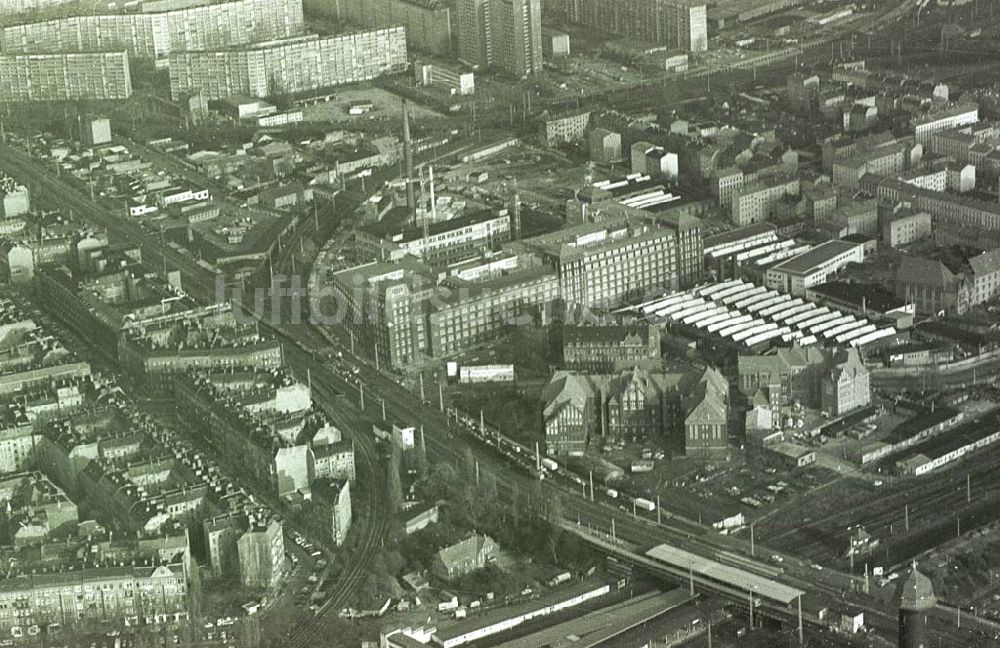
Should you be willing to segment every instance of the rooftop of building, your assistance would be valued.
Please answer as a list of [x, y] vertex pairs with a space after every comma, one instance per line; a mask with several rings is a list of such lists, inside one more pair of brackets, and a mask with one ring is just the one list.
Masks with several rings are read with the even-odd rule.
[[822, 243], [808, 251], [776, 265], [773, 269], [794, 274], [806, 274], [822, 264], [829, 262], [841, 255], [859, 248], [861, 244], [836, 240]]
[[339, 282], [361, 287], [367, 284], [402, 281], [411, 278], [417, 277], [422, 278], [435, 276], [431, 268], [415, 257], [406, 254], [402, 259], [392, 262], [385, 262], [377, 261], [345, 269], [334, 273], [334, 278]]
[[902, 582], [897, 593], [900, 607], [905, 610], [923, 610], [935, 607], [937, 602], [933, 589], [933, 584], [929, 578], [917, 570], [915, 561], [909, 574]]
[[564, 345], [599, 345], [635, 343], [641, 345], [647, 345], [651, 328], [645, 323], [636, 323], [634, 324], [591, 325], [578, 325], [564, 326], [562, 332]]
[[926, 114], [915, 117], [912, 121], [914, 126], [924, 125], [935, 122], [939, 120], [946, 119], [962, 115], [979, 109], [978, 104], [971, 102], [965, 102], [952, 105], [936, 110], [932, 110]]
[[890, 435], [883, 440], [886, 444], [897, 444], [904, 442], [929, 429], [950, 420], [960, 414], [958, 410], [942, 406], [932, 408], [928, 408], [894, 428]]
[[868, 148], [840, 158], [835, 161], [834, 165], [854, 168], [859, 169], [865, 166], [871, 161], [895, 155], [900, 155], [904, 154], [908, 147], [905, 143], [897, 142], [872, 148]]
[[704, 237], [704, 247], [707, 248], [723, 246], [754, 238], [761, 237], [777, 231], [777, 227], [773, 224], [768, 222], [760, 222], [744, 227], [730, 230], [709, 236]]
[[605, 220], [598, 223], [585, 223], [521, 241], [527, 247], [558, 258], [562, 261], [568, 261], [576, 258], [595, 255], [626, 245], [634, 245], [642, 241], [657, 240], [669, 235], [666, 231], [657, 229], [646, 223], [640, 223], [628, 218], [620, 217]]
[[[376, 223], [362, 226], [361, 231], [371, 236], [395, 243], [403, 243], [420, 240], [424, 237], [424, 231], [422, 226], [412, 226], [409, 221], [410, 215], [406, 209], [391, 211], [388, 217]], [[467, 213], [452, 219], [431, 223], [427, 227], [427, 236], [435, 236], [478, 224], [507, 219], [510, 216], [497, 214], [489, 210], [482, 210], [471, 213]]]
[[597, 579], [590, 579], [548, 591], [537, 599], [528, 602], [490, 610], [475, 616], [470, 616], [465, 619], [440, 625], [434, 635], [438, 641], [443, 642], [469, 633], [481, 628], [485, 628], [501, 623], [506, 620], [530, 614], [560, 602], [572, 599], [589, 592], [593, 592], [609, 586], [601, 580]]
[[951, 430], [948, 434], [936, 436], [915, 446], [911, 451], [914, 456], [920, 455], [930, 460], [934, 460], [944, 456], [962, 447], [976, 443], [987, 437], [1000, 431], [1000, 414], [990, 414], [982, 418], [969, 421]]
[[884, 313], [907, 306], [906, 302], [887, 290], [875, 284], [834, 281], [811, 287], [808, 291], [817, 295], [842, 303], [850, 304], [860, 310], [870, 310], [876, 313]]
[[996, 333], [984, 334], [966, 330], [948, 321], [938, 321], [928, 320], [915, 325], [917, 332], [933, 338], [942, 338], [959, 344], [969, 348], [974, 348], [991, 344], [1000, 340], [1000, 336]]
[[814, 451], [809, 448], [804, 447], [788, 442], [781, 442], [768, 446], [768, 449], [778, 454], [794, 459], [798, 459], [806, 456], [814, 452]]

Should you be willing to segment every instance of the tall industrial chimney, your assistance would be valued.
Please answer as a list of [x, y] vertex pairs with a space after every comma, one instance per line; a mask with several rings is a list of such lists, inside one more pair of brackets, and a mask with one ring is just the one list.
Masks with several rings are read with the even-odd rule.
[[407, 206], [412, 224], [416, 227], [416, 200], [414, 184], [414, 176], [412, 143], [410, 131], [408, 106], [406, 99], [402, 99], [403, 137], [404, 156], [406, 179], [405, 177]]

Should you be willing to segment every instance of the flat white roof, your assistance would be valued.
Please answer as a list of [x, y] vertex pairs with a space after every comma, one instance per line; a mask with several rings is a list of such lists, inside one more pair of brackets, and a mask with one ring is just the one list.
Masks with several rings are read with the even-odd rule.
[[770, 242], [760, 246], [744, 250], [737, 253], [735, 258], [738, 263], [773, 253], [779, 250], [786, 249], [796, 244], [792, 239]]
[[751, 328], [757, 325], [757, 322], [749, 316], [743, 316], [747, 319], [738, 318], [731, 321], [729, 325], [718, 331], [718, 335], [721, 337], [731, 337], [737, 332]]
[[653, 314], [662, 317], [666, 317], [683, 310], [704, 302], [699, 297], [690, 297], [683, 301], [675, 302], [664, 307], [656, 309]]
[[770, 290], [765, 292], [750, 296], [739, 301], [737, 301], [733, 306], [739, 310], [743, 310], [751, 305], [771, 299], [778, 294]]
[[778, 325], [774, 323], [759, 323], [752, 327], [736, 333], [732, 336], [733, 340], [739, 342], [767, 331], [778, 330]]
[[724, 305], [729, 305], [751, 296], [760, 294], [765, 292], [769, 289], [763, 286], [757, 286], [740, 292], [722, 297], [721, 300]]
[[765, 299], [754, 303], [747, 306], [746, 309], [748, 312], [755, 313], [783, 301], [787, 301], [788, 295], [786, 294], [780, 294], [776, 296], [770, 295]]
[[755, 260], [755, 264], [759, 267], [777, 263], [803, 253], [809, 250], [811, 246], [807, 245], [801, 245], [791, 248], [786, 248], [778, 250], [767, 256], [760, 259]]
[[830, 320], [814, 325], [809, 328], [809, 332], [814, 335], [820, 334], [825, 331], [856, 320], [852, 315], [845, 315], [834, 319]]
[[783, 337], [790, 333], [788, 327], [784, 327], [764, 332], [747, 339], [744, 343], [749, 347], [750, 347], [775, 337], [781, 336]]
[[753, 592], [761, 597], [787, 606], [806, 593], [805, 592], [742, 569], [716, 562], [709, 559], [662, 543], [646, 552], [648, 557], [676, 568], [693, 571], [701, 576], [746, 592]]
[[804, 304], [803, 300], [799, 298], [792, 299], [787, 293], [783, 293], [780, 300], [773, 305], [765, 308], [758, 314], [765, 317], [767, 317], [778, 314], [783, 310], [787, 310]]
[[842, 317], [842, 313], [836, 311], [832, 311], [826, 307], [807, 314], [806, 318], [792, 318], [786, 323], [794, 324], [799, 328], [803, 330], [808, 330], [812, 327], [828, 321]]
[[687, 324], [696, 324], [701, 321], [720, 314], [724, 314], [728, 312], [724, 307], [716, 306], [710, 304], [711, 308], [707, 310], [694, 313], [683, 318], [682, 323]]
[[844, 333], [857, 329], [862, 328], [867, 325], [867, 320], [857, 320], [826, 330], [823, 335], [826, 339], [835, 338]]
[[647, 314], [658, 309], [689, 298], [691, 297], [686, 293], [679, 293], [660, 298], [641, 304], [636, 307], [642, 313]]
[[818, 307], [813, 303], [806, 303], [790, 307], [786, 310], [773, 314], [772, 319], [780, 322], [789, 318], [796, 314], [808, 311], [815, 311]]
[[712, 324], [722, 322], [732, 318], [732, 314], [730, 311], [724, 309], [723, 312], [710, 316], [702, 320], [696, 321], [692, 324], [698, 328], [705, 328]]
[[724, 336], [721, 331], [736, 324], [751, 322], [753, 318], [749, 315], [742, 315], [712, 324], [707, 327], [708, 332], [713, 333], [719, 332], [719, 334]]
[[869, 323], [867, 325], [848, 331], [837, 336], [836, 339], [837, 344], [843, 344], [872, 332], [876, 330], [876, 325]]
[[753, 284], [744, 283], [739, 285], [729, 287], [724, 290], [714, 293], [711, 297], [712, 301], [720, 302], [726, 298], [735, 295], [741, 295], [746, 293], [755, 288]]
[[741, 280], [729, 280], [723, 282], [697, 287], [691, 292], [703, 296], [709, 296], [723, 290], [731, 288], [738, 285], [742, 285], [746, 283]]
[[850, 342], [851, 346], [861, 346], [892, 335], [895, 335], [896, 331], [892, 326], [882, 329], [867, 334]]
[[711, 302], [703, 301], [698, 303], [684, 308], [671, 314], [670, 317], [675, 321], [680, 321], [689, 316], [698, 313], [715, 308], [715, 305]]

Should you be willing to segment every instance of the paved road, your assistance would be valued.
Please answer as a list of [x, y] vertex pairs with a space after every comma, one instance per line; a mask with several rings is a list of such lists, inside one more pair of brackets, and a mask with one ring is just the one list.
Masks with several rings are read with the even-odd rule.
[[[367, 389], [369, 406], [383, 407], [391, 417], [424, 427], [430, 455], [435, 460], [459, 463], [469, 446], [486, 469], [494, 471], [498, 484], [508, 490], [532, 491], [535, 487], [533, 478], [513, 470], [493, 452], [478, 443], [460, 440], [441, 412], [432, 409], [363, 359], [351, 356], [349, 343], [343, 330], [335, 330], [329, 338], [307, 324], [274, 326], [275, 333], [286, 342], [289, 364], [298, 372], [308, 369], [314, 385], [324, 395], [323, 402], [328, 404], [333, 390], [348, 394], [353, 400], [360, 401], [360, 388]], [[4, 157], [4, 166], [14, 175], [29, 178], [51, 196], [108, 229], [123, 240], [141, 245], [150, 263], [158, 265], [165, 262], [184, 271], [188, 291], [207, 299], [214, 298], [215, 278], [190, 258], [165, 246], [133, 224], [111, 216], [92, 203], [82, 194], [49, 177], [43, 168], [5, 145], [0, 145], [0, 157]], [[623, 520], [621, 534], [651, 544], [684, 539], [697, 549], [712, 556], [719, 537], [709, 530], [692, 527], [691, 523], [667, 520], [661, 526], [647, 521]], [[558, 484], [546, 483], [541, 488], [545, 497], [560, 495], [565, 503], [564, 516], [569, 520], [576, 518], [597, 525], [607, 521], [611, 510], [607, 503], [586, 501], [577, 491]], [[323, 633], [329, 618], [329, 613], [364, 574], [365, 565], [363, 559], [349, 569], [337, 591], [314, 624], [299, 629], [291, 638], [291, 645], [305, 646]], [[332, 346], [343, 352], [349, 364], [361, 372], [358, 385], [344, 379], [344, 371], [335, 371], [320, 354]], [[829, 572], [821, 577], [813, 573], [796, 574], [795, 578], [804, 588], [831, 595], [838, 574]], [[384, 517], [377, 516], [365, 535], [364, 545], [372, 548], [386, 530]], [[371, 475], [379, 474], [375, 452], [373, 448], [360, 451], [361, 469]], [[749, 548], [742, 540], [726, 539], [728, 550], [749, 555]], [[374, 500], [368, 503], [377, 511], [381, 504]], [[334, 409], [329, 410], [331, 417], [343, 416]], [[373, 400], [376, 393], [382, 402]]]
[[[0, 165], [13, 176], [30, 180], [33, 186], [43, 191], [52, 202], [73, 209], [84, 219], [106, 228], [117, 241], [140, 245], [147, 264], [157, 267], [166, 263], [183, 271], [185, 287], [189, 293], [207, 303], [215, 299], [215, 277], [191, 258], [161, 244], [157, 237], [144, 231], [135, 224], [114, 216], [89, 200], [88, 196], [58, 180], [52, 178], [50, 171], [21, 152], [5, 144], [0, 144]], [[358, 559], [344, 570], [340, 582], [324, 611], [339, 608], [346, 596], [364, 575], [388, 528], [387, 502], [383, 489], [369, 488], [370, 499], [366, 504], [371, 512], [369, 528], [358, 530], [364, 535]], [[327, 392], [326, 397], [319, 400], [325, 411], [335, 423], [355, 432], [356, 463], [360, 474], [367, 479], [381, 474], [374, 441], [370, 436], [370, 428], [356, 427], [351, 417], [351, 408], [335, 408], [329, 406], [331, 393]], [[292, 639], [306, 646], [308, 640], [297, 636]], [[303, 366], [291, 362], [293, 370]], [[335, 547], [327, 546], [328, 551], [334, 551]]]
[[[453, 430], [443, 413], [427, 406], [392, 379], [374, 368], [364, 359], [351, 356], [346, 332], [337, 329], [331, 337], [305, 323], [274, 326], [275, 333], [285, 341], [288, 363], [299, 372], [308, 368], [314, 385], [326, 397], [319, 399], [328, 404], [335, 390], [359, 402], [361, 385], [368, 392], [367, 406], [380, 408], [383, 401], [388, 415], [395, 419], [424, 427], [429, 453], [433, 460], [459, 464], [463, 459], [466, 447], [471, 447], [486, 471], [493, 471], [499, 486], [506, 491], [532, 492], [537, 488], [533, 477], [514, 470], [491, 450], [480, 443], [462, 439], [461, 434]], [[133, 224], [109, 215], [80, 193], [49, 177], [43, 168], [4, 145], [0, 145], [5, 168], [15, 176], [28, 177], [55, 199], [71, 206], [125, 241], [142, 245], [144, 254], [184, 270], [189, 291], [204, 298], [214, 298], [214, 277], [188, 257], [160, 244], [158, 240]], [[721, 537], [692, 523], [667, 520], [661, 526], [647, 520], [631, 520], [624, 514], [619, 535], [649, 545], [686, 538], [692, 549], [712, 557], [723, 544], [727, 550], [748, 555], [750, 550], [742, 540]], [[544, 497], [560, 496], [563, 502], [564, 518], [598, 526], [606, 522], [616, 509], [604, 502], [590, 502], [580, 497], [577, 489], [547, 481], [540, 487]], [[289, 640], [291, 646], [306, 646], [329, 630], [331, 612], [364, 575], [367, 565], [363, 559], [348, 569], [337, 591], [313, 624], [298, 628]], [[828, 570], [822, 577], [809, 573], [781, 576], [781, 580], [834, 601], [833, 587], [827, 582], [838, 577]], [[350, 366], [359, 369], [359, 383], [345, 380], [346, 371], [335, 371], [326, 358], [326, 349], [339, 348]], [[364, 546], [372, 550], [362, 554], [370, 557], [387, 527], [385, 518], [375, 514], [372, 525], [365, 533]], [[377, 458], [373, 449], [360, 454], [361, 470], [370, 475], [378, 475]], [[341, 415], [333, 408], [328, 410], [336, 422]], [[373, 501], [368, 504], [378, 511], [380, 503]]]

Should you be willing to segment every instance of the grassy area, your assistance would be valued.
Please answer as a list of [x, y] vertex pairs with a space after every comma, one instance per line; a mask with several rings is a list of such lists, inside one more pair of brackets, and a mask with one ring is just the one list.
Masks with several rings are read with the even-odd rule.
[[484, 420], [491, 425], [499, 427], [502, 434], [523, 443], [529, 444], [542, 440], [539, 390], [514, 386], [502, 386], [493, 385], [486, 387], [460, 387], [451, 392], [452, 400], [461, 403], [461, 408], [474, 417], [482, 409]]

